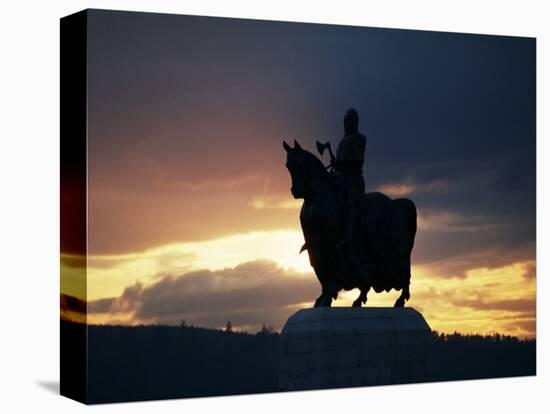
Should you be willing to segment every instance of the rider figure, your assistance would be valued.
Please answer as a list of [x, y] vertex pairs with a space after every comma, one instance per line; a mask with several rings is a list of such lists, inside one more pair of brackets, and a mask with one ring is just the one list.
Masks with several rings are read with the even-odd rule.
[[340, 199], [344, 201], [346, 206], [346, 225], [343, 237], [339, 244], [338, 249], [346, 270], [351, 273], [353, 277], [368, 281], [368, 271], [370, 267], [367, 260], [360, 255], [361, 250], [359, 238], [365, 230], [361, 228], [361, 201], [364, 197], [365, 189], [363, 175], [363, 167], [366, 144], [366, 137], [358, 132], [359, 115], [355, 109], [350, 108], [344, 116], [344, 130], [345, 134], [338, 146], [334, 168], [338, 177], [340, 192]]

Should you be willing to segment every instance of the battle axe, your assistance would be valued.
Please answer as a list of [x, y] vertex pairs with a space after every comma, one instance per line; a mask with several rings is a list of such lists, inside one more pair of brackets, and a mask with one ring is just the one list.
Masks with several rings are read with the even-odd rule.
[[327, 142], [323, 144], [318, 141], [316, 141], [316, 146], [318, 151], [321, 156], [323, 156], [324, 151], [328, 149], [331, 161], [331, 166], [335, 166], [335, 158], [332, 151], [330, 142]]

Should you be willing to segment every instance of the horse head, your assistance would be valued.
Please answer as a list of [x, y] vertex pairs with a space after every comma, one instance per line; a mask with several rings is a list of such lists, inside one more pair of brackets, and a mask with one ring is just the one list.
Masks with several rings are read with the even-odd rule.
[[308, 151], [303, 149], [295, 139], [293, 148], [285, 141], [283, 141], [283, 147], [287, 153], [286, 166], [290, 174], [292, 182], [291, 192], [295, 199], [306, 198], [322, 188], [328, 180], [328, 175], [321, 161], [313, 154]]

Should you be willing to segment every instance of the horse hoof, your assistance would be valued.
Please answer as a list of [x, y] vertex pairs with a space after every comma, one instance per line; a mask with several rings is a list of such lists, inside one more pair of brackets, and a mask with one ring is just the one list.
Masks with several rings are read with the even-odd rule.
[[352, 307], [361, 307], [362, 305], [361, 301], [357, 301], [357, 300], [353, 302]]
[[322, 304], [325, 299], [324, 295], [321, 295], [315, 300], [313, 308], [314, 307], [325, 306]]
[[323, 307], [330, 307], [331, 305], [332, 300], [330, 296], [324, 296], [319, 302], [318, 306]]

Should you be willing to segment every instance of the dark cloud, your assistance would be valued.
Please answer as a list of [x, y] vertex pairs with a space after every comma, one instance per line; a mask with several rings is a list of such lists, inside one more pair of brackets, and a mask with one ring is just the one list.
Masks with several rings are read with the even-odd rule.
[[[415, 253], [413, 263], [430, 266], [430, 276], [445, 278], [451, 278], [455, 277], [462, 278], [466, 277], [466, 272], [470, 270], [480, 268], [495, 269], [517, 263], [525, 262], [526, 269], [523, 277], [533, 274], [535, 265], [526, 263], [527, 262], [535, 259], [534, 254], [535, 248], [534, 243], [527, 243], [523, 245], [515, 246], [509, 246], [502, 243], [497, 243], [492, 247], [483, 249], [483, 244], [476, 240], [477, 234], [469, 234], [471, 247], [463, 250], [457, 244], [455, 250], [451, 249], [447, 251], [443, 249], [438, 250], [443, 257], [437, 257], [433, 260], [418, 261]], [[446, 248], [452, 247], [453, 243], [447, 242]], [[433, 249], [437, 250], [438, 246], [434, 244]], [[467, 235], [464, 241], [466, 244]]]
[[68, 267], [75, 268], [85, 268], [87, 263], [85, 253], [83, 254], [78, 254], [72, 255], [62, 254], [60, 259], [61, 261], [61, 265]]
[[105, 313], [116, 312], [115, 309], [119, 308], [115, 304], [118, 298], [104, 298], [96, 300], [89, 302], [89, 309], [90, 313]]
[[512, 330], [517, 329], [519, 329], [518, 328], [527, 332], [530, 336], [535, 336], [536, 332], [536, 318], [529, 318], [531, 319], [517, 320], [507, 326]]
[[63, 293], [60, 296], [60, 314], [61, 320], [64, 320], [80, 322], [85, 322], [86, 318], [87, 310], [87, 306], [86, 301], [80, 299]]
[[135, 319], [149, 322], [175, 324], [184, 319], [187, 323], [215, 327], [223, 325], [229, 319], [236, 326], [261, 326], [263, 322], [280, 328], [293, 311], [301, 304], [314, 301], [320, 292], [317, 280], [313, 274], [306, 275], [284, 270], [271, 261], [254, 261], [232, 268], [216, 271], [203, 270], [190, 272], [177, 276], [166, 276], [146, 287], [138, 283], [125, 289], [121, 297], [91, 301], [89, 307], [90, 313], [111, 313], [116, 317], [116, 313], [133, 312]]
[[527, 280], [536, 278], [536, 263], [532, 263], [528, 265], [527, 264], [525, 271], [523, 275], [523, 277], [527, 279]]
[[119, 297], [109, 298], [105, 298], [92, 301], [89, 302], [89, 313], [110, 313], [114, 314], [128, 312], [133, 313], [141, 303], [140, 298], [141, 294], [143, 291], [143, 285], [137, 281], [134, 285], [125, 288], [122, 295]]
[[62, 311], [68, 311], [80, 313], [86, 313], [86, 301], [77, 298], [66, 294], [60, 294], [60, 306]]
[[[457, 233], [420, 235], [416, 254], [420, 261], [446, 258], [452, 251], [471, 252], [497, 241], [519, 245], [535, 238], [535, 40], [527, 38], [305, 24], [135, 13], [91, 11], [89, 31], [89, 128], [90, 246], [93, 252], [127, 252], [171, 242], [211, 238], [234, 232], [297, 226], [296, 211], [254, 210], [249, 201], [262, 192], [268, 179], [271, 197], [290, 197], [281, 139], [298, 138], [305, 147], [313, 150], [315, 139], [330, 140], [335, 145], [342, 134], [342, 115], [352, 104], [360, 111], [360, 128], [368, 137], [365, 173], [367, 190], [411, 181], [417, 190], [410, 194], [420, 212], [444, 212], [475, 220], [480, 229], [474, 236]], [[499, 225], [499, 230], [488, 232], [482, 226], [490, 222]]]

